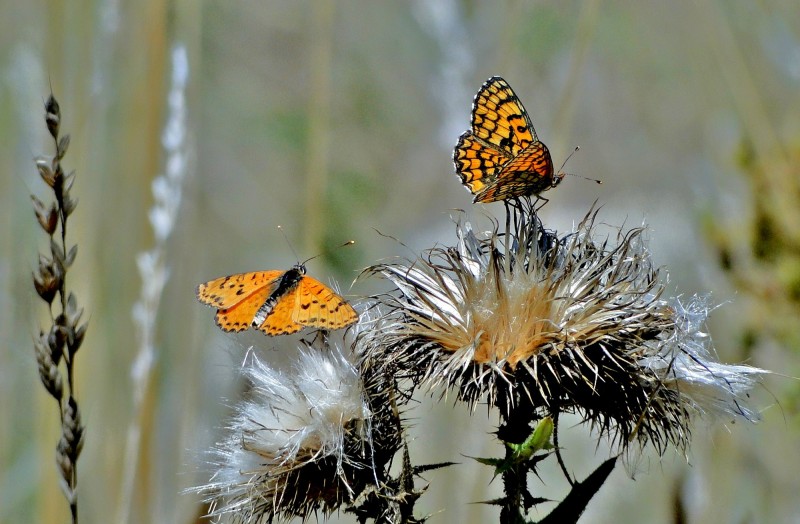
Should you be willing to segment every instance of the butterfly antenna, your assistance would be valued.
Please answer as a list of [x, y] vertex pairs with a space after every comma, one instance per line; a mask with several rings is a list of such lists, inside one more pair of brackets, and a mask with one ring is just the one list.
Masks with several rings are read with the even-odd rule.
[[572, 152], [568, 155], [562, 164], [558, 171], [562, 172], [566, 164], [569, 160], [576, 152], [580, 150], [580, 146], [576, 146]]
[[[355, 244], [355, 240], [348, 240], [348, 241], [338, 246], [336, 246], [337, 249], [340, 248]], [[311, 260], [317, 258], [323, 254], [324, 253], [320, 253], [303, 261], [300, 265], [304, 265]]]
[[576, 152], [580, 150], [580, 146], [576, 146], [574, 149], [563, 162], [561, 167], [558, 172], [565, 175], [574, 176], [588, 180], [596, 182], [598, 184], [602, 184], [601, 180], [591, 178], [571, 173], [563, 173], [563, 169], [567, 162]]
[[285, 232], [282, 226], [278, 224], [277, 228], [281, 233], [285, 240], [288, 246], [292, 252], [295, 258], [295, 260], [299, 260], [299, 257], [297, 253], [294, 249]]

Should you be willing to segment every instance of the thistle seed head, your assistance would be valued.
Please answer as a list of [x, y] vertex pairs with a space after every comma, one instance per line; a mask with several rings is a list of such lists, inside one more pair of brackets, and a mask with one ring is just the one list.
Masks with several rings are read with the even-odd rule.
[[[538, 418], [562, 412], [577, 412], [601, 432], [615, 438], [624, 449], [633, 440], [652, 443], [661, 451], [668, 442], [682, 447], [688, 444], [690, 414], [698, 412], [719, 411], [750, 419], [754, 414], [739, 402], [763, 370], [741, 366], [726, 366], [711, 360], [710, 340], [702, 330], [705, 310], [701, 303], [662, 298], [666, 273], [653, 265], [640, 228], [617, 232], [615, 241], [597, 240], [596, 211], [590, 211], [574, 231], [561, 237], [543, 227], [530, 201], [508, 208], [505, 231], [496, 224], [490, 232], [476, 236], [469, 223], [457, 223], [457, 245], [430, 249], [417, 260], [373, 266], [366, 272], [381, 275], [395, 285], [395, 291], [377, 298], [384, 313], [365, 341], [370, 360], [390, 368], [412, 388], [421, 383], [452, 392], [472, 406], [483, 398], [507, 417], [521, 409]], [[713, 410], [705, 401], [717, 399]]]

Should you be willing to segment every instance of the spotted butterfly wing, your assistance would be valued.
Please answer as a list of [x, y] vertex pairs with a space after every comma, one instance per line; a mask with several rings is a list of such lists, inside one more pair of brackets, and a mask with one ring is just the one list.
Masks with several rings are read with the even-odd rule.
[[264, 289], [271, 289], [284, 272], [279, 270], [251, 272], [221, 277], [199, 285], [197, 289], [197, 298], [202, 303], [219, 308], [228, 308], [241, 302], [254, 293]]
[[493, 146], [502, 152], [509, 158], [513, 158], [538, 139], [527, 112], [519, 99], [506, 81], [500, 77], [491, 77], [481, 88], [474, 99], [471, 121], [471, 132], [477, 138]]
[[525, 108], [507, 82], [499, 77], [492, 77], [481, 87], [473, 103], [471, 129], [461, 135], [454, 151], [454, 164], [463, 184], [475, 195], [473, 201], [486, 203], [520, 196], [535, 195], [558, 184], [564, 175], [555, 175], [549, 150], [538, 138]]
[[355, 311], [343, 298], [319, 281], [309, 276], [304, 276], [300, 282], [296, 294], [296, 303], [294, 320], [303, 325], [325, 329], [339, 329], [354, 323], [358, 317]]
[[544, 144], [540, 142], [534, 142], [517, 156], [504, 165], [495, 183], [490, 184], [475, 196], [475, 201], [488, 203], [531, 194], [537, 195], [542, 192], [555, 186], [561, 181], [563, 175], [553, 176], [553, 166], [549, 152]]
[[455, 150], [454, 158], [457, 172], [461, 178], [462, 183], [475, 195], [479, 194], [495, 184], [499, 172], [504, 165], [509, 162], [510, 158], [498, 149], [486, 145], [484, 141], [480, 141], [470, 132], [466, 132], [460, 138]]
[[225, 331], [239, 332], [249, 328], [257, 311], [274, 290], [278, 281], [284, 272], [277, 270], [252, 272], [222, 277], [199, 285], [197, 289], [197, 297], [199, 301], [218, 309], [215, 319], [218, 326]]
[[267, 271], [238, 274], [216, 279], [197, 286], [198, 301], [218, 309], [215, 318], [218, 326], [225, 331], [241, 331], [253, 327], [271, 336], [295, 333], [305, 326], [329, 329], [338, 329], [351, 324], [357, 320], [357, 313], [344, 299], [317, 280], [305, 275], [305, 266], [298, 265], [287, 271]]
[[[295, 295], [290, 294], [286, 294], [276, 302], [271, 312], [266, 316], [265, 320], [255, 327], [264, 333], [271, 336], [275, 336], [294, 333], [300, 331], [304, 326], [294, 320], [296, 305]], [[255, 324], [256, 320], [251, 317], [251, 323]]]

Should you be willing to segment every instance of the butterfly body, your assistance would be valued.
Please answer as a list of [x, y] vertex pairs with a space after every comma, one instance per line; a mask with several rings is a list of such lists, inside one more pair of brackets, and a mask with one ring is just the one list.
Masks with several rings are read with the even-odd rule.
[[200, 285], [197, 289], [198, 301], [218, 309], [215, 319], [219, 327], [226, 331], [243, 331], [251, 327], [270, 335], [278, 335], [294, 333], [305, 327], [313, 327], [325, 329], [340, 329], [353, 323], [359, 318], [354, 309], [340, 296], [324, 284], [306, 274], [306, 267], [300, 263], [287, 271], [273, 270], [238, 274], [219, 278]]
[[548, 148], [538, 138], [526, 110], [507, 82], [499, 77], [492, 77], [481, 87], [473, 102], [471, 129], [462, 134], [454, 150], [454, 162], [456, 171], [464, 185], [475, 195], [473, 201], [486, 203], [523, 196], [536, 195], [557, 185], [563, 179], [563, 174], [556, 174]]
[[304, 276], [306, 271], [304, 266], [298, 265], [283, 273], [278, 279], [273, 291], [256, 312], [253, 319], [251, 326], [255, 328], [259, 327], [274, 310], [279, 300], [286, 295], [294, 291]]

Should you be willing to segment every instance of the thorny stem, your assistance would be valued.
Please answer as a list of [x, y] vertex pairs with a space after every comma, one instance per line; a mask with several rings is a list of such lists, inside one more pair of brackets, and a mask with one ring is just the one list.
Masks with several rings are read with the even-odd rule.
[[[524, 518], [520, 511], [522, 501], [523, 493], [526, 488], [526, 478], [527, 468], [520, 464], [516, 463], [502, 473], [502, 478], [505, 494], [504, 502], [501, 511], [499, 520], [500, 524], [518, 524], [524, 522]], [[511, 448], [506, 445], [506, 452], [505, 459], [510, 462], [513, 461]]]
[[[505, 445], [505, 462], [510, 465], [502, 472], [502, 480], [505, 494], [499, 520], [500, 524], [518, 524], [526, 522], [521, 510], [526, 498], [530, 496], [527, 491], [527, 474], [530, 468], [526, 463], [515, 460], [512, 447]], [[511, 401], [514, 405], [501, 401], [502, 405], [499, 410], [501, 414], [502, 422], [498, 429], [497, 436], [502, 442], [518, 444], [524, 442], [531, 432], [531, 424], [535, 418], [529, 405], [517, 398]], [[499, 398], [507, 398], [503, 396]]]

